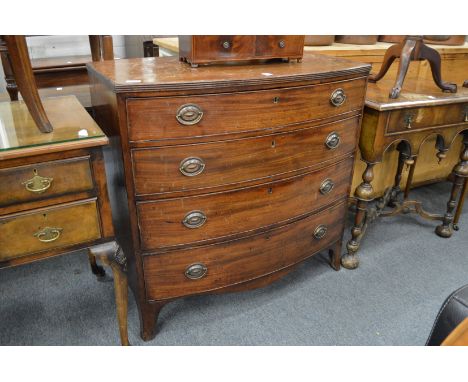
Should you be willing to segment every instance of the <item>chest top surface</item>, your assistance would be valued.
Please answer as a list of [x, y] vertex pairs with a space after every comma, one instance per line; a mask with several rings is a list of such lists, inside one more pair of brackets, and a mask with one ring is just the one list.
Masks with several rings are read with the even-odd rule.
[[308, 81], [328, 79], [340, 76], [355, 75], [367, 75], [371, 65], [358, 63], [343, 59], [309, 53], [304, 55], [302, 62], [269, 62], [265, 64], [226, 64], [202, 66], [193, 69], [188, 63], [179, 62], [177, 57], [140, 58], [95, 62], [87, 64], [89, 72], [99, 76], [116, 92], [156, 91], [171, 90], [201, 89], [214, 87], [251, 86], [275, 83], [281, 83], [285, 84], [300, 81]]
[[468, 103], [468, 89], [459, 85], [456, 93], [449, 93], [441, 91], [431, 80], [412, 77], [407, 77], [404, 82], [400, 96], [396, 99], [389, 98], [389, 94], [395, 83], [395, 78], [391, 77], [382, 79], [376, 83], [368, 83], [365, 105], [369, 108], [381, 111], [393, 110], [417, 107], [435, 106], [462, 103]]
[[26, 156], [53, 151], [58, 151], [62, 149], [90, 147], [106, 144], [108, 140], [103, 132], [74, 96], [60, 97], [43, 99], [44, 108], [54, 130], [50, 133], [41, 133], [36, 126], [26, 106], [23, 101], [5, 102], [0, 103], [0, 159], [22, 156]]

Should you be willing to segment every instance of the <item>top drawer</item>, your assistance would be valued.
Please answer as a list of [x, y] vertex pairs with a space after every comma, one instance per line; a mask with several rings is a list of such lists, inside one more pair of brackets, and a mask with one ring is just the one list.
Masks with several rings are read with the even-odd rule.
[[160, 97], [140, 99], [128, 99], [127, 104], [129, 137], [130, 141], [150, 140], [183, 139], [205, 136], [217, 136], [252, 131], [260, 131], [274, 127], [320, 119], [353, 111], [360, 113], [364, 99], [366, 78], [317, 85], [249, 92], [171, 97]]
[[387, 135], [409, 132], [446, 125], [468, 123], [468, 104], [453, 104], [451, 105], [447, 105], [432, 107], [413, 108], [403, 110], [391, 111], [386, 131]]
[[3, 169], [0, 169], [0, 206], [4, 206], [12, 204], [38, 200], [71, 193], [87, 191], [93, 189], [94, 187], [90, 164], [89, 157], [81, 157], [67, 160], [53, 161]]

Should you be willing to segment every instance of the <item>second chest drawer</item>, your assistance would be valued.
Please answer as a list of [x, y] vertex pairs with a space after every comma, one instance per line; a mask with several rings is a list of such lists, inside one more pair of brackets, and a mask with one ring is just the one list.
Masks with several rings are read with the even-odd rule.
[[260, 180], [272, 176], [300, 170], [354, 152], [360, 120], [356, 117], [345, 121], [289, 132], [258, 137], [201, 144], [173, 146], [133, 150], [132, 155], [136, 195], [167, 193], [206, 189], [254, 180]]
[[83, 157], [72, 159], [39, 163], [32, 165], [27, 165], [19, 167], [0, 169], [0, 206], [9, 205], [11, 204], [37, 200], [70, 193], [92, 190], [94, 186], [91, 171], [90, 162], [88, 157]]
[[352, 171], [353, 159], [349, 158], [326, 168], [314, 172], [280, 181], [268, 183], [259, 186], [206, 195], [137, 203], [142, 250], [149, 251], [159, 248], [198, 243], [214, 240], [249, 231], [261, 229], [284, 222], [316, 210], [341, 197], [347, 195]]

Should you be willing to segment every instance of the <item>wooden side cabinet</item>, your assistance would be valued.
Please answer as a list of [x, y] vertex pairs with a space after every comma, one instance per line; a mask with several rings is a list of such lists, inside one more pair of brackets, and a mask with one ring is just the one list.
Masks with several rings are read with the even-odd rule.
[[24, 264], [81, 249], [89, 248], [89, 256], [92, 272], [98, 276], [104, 276], [104, 271], [96, 262], [93, 249], [115, 241], [107, 189], [102, 147], [108, 143], [108, 139], [74, 96], [45, 99], [43, 105], [53, 127], [53, 132], [47, 134], [39, 132], [24, 102], [20, 101], [0, 103], [0, 268]]

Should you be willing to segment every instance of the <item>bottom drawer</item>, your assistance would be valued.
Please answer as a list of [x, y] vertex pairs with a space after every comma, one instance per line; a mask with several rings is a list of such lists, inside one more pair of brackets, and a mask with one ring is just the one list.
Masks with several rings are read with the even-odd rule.
[[147, 300], [161, 300], [210, 291], [255, 279], [294, 264], [327, 247], [341, 239], [347, 205], [344, 200], [327, 209], [294, 223], [253, 236], [227, 242], [188, 249], [172, 251], [143, 257]]
[[51, 249], [93, 241], [101, 237], [98, 213], [95, 199], [82, 202], [76, 202], [63, 205], [35, 210], [0, 218], [0, 260], [5, 260]]

